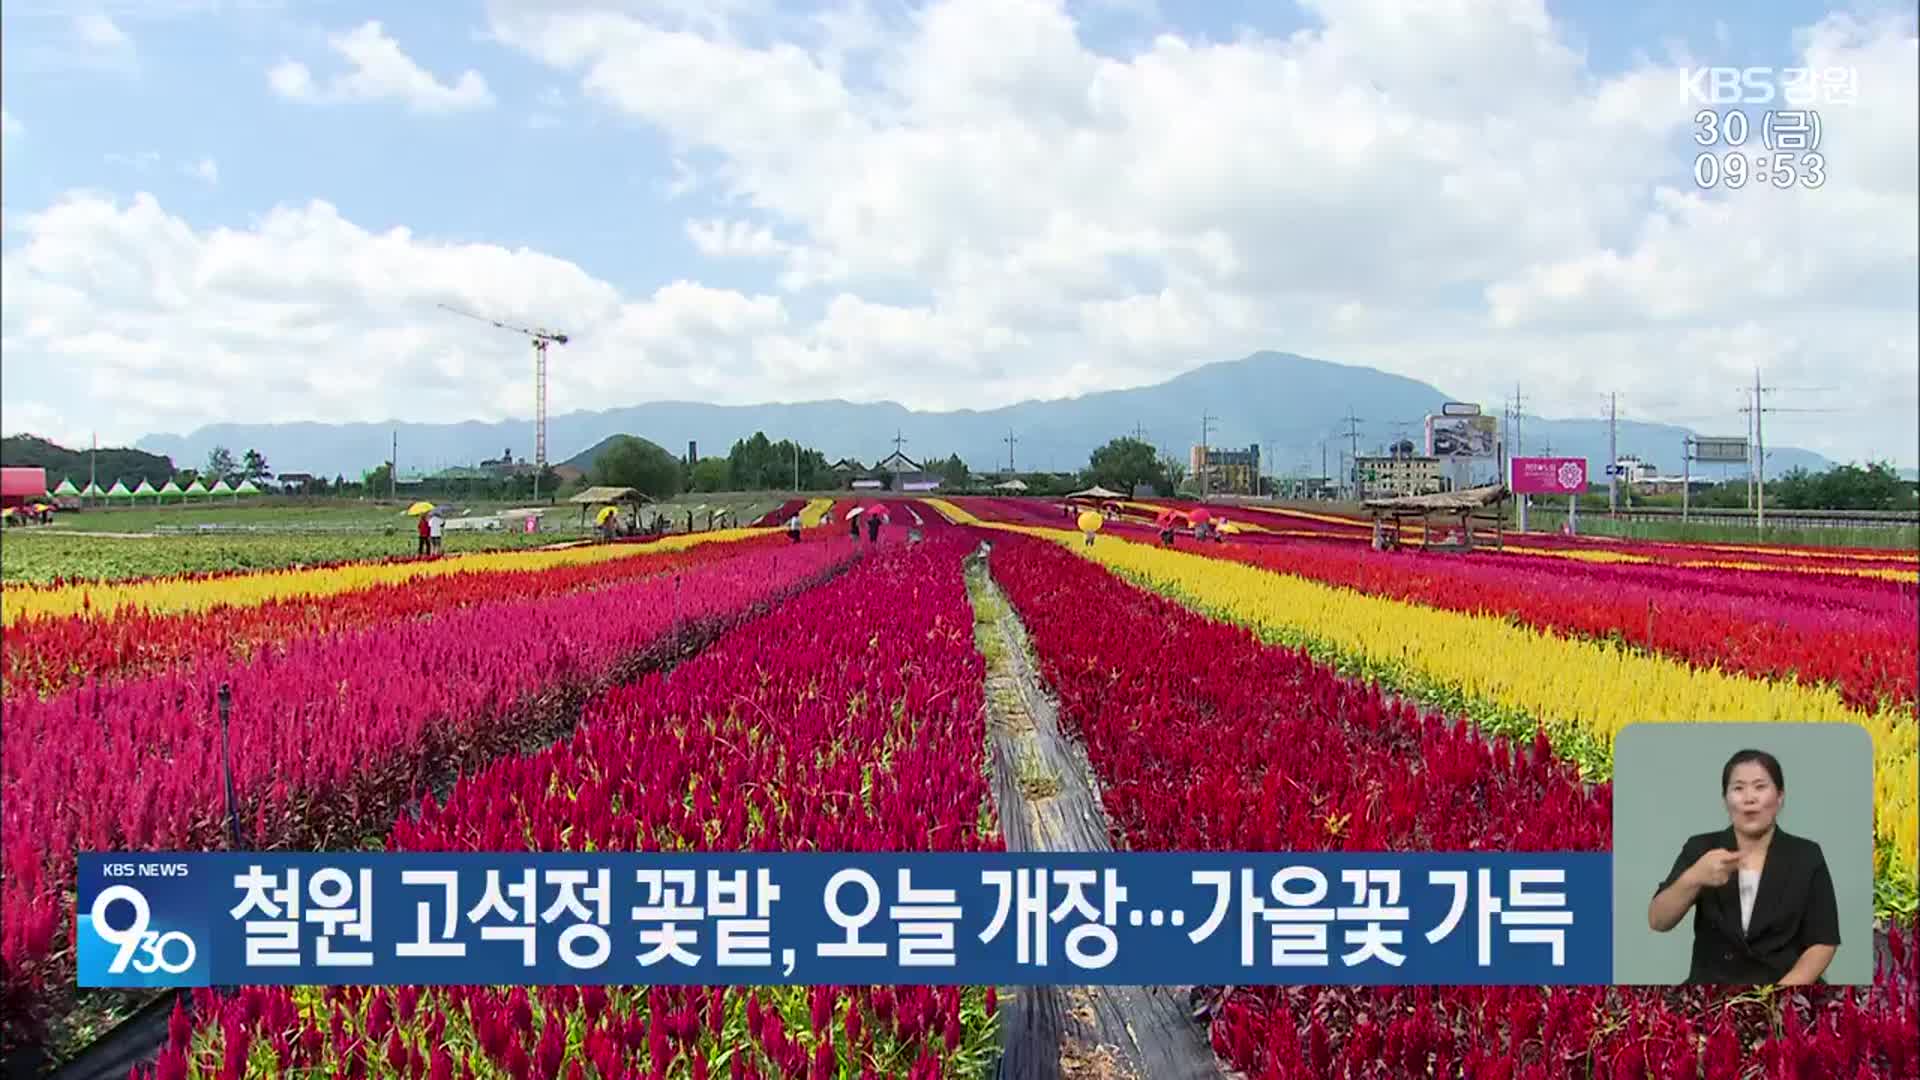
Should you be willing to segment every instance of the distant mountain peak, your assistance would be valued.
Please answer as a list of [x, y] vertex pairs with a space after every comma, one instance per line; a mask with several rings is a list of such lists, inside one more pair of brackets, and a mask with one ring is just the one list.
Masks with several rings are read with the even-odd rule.
[[[1008, 433], [1015, 431], [1014, 465], [1023, 470], [1065, 471], [1083, 467], [1092, 449], [1139, 428], [1163, 452], [1183, 460], [1199, 438], [1202, 415], [1214, 446], [1261, 445], [1268, 472], [1317, 472], [1324, 452], [1331, 473], [1352, 445], [1341, 420], [1351, 407], [1363, 416], [1359, 449], [1364, 454], [1406, 435], [1420, 441], [1419, 419], [1455, 397], [1410, 376], [1270, 349], [1194, 367], [1153, 385], [1091, 392], [1068, 398], [1029, 400], [986, 409], [914, 410], [895, 402], [853, 402], [843, 399], [733, 406], [669, 400], [550, 416], [549, 439], [553, 464], [576, 458], [614, 434], [635, 433], [679, 456], [691, 440], [704, 456], [724, 455], [733, 442], [761, 431], [774, 440], [792, 438], [835, 459], [878, 460], [893, 450], [896, 429], [915, 459], [941, 459], [956, 453], [977, 472], [1006, 468]], [[203, 459], [213, 444], [259, 448], [277, 467], [354, 476], [386, 459], [397, 431], [402, 472], [430, 471], [496, 457], [505, 446], [526, 457], [534, 440], [529, 419], [438, 424], [382, 423], [216, 424], [185, 435], [153, 435], [138, 445], [188, 463]], [[1591, 420], [1532, 420], [1525, 429], [1526, 443], [1605, 463], [1605, 425]], [[1687, 432], [1680, 427], [1622, 422], [1620, 449], [1666, 466]], [[1776, 447], [1770, 454], [1777, 468], [1824, 468], [1827, 460], [1803, 451]]]

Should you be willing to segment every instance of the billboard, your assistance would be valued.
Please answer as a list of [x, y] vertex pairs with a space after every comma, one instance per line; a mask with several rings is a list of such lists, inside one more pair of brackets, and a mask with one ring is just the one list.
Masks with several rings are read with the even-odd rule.
[[1511, 489], [1515, 494], [1542, 495], [1576, 495], [1585, 492], [1587, 484], [1587, 464], [1584, 458], [1558, 457], [1521, 457], [1512, 459]]
[[1746, 463], [1748, 459], [1748, 445], [1745, 437], [1693, 437], [1689, 440], [1692, 450], [1692, 460], [1708, 463]]
[[1496, 418], [1484, 415], [1464, 416], [1429, 415], [1426, 419], [1426, 452], [1428, 456], [1455, 459], [1493, 458], [1497, 456], [1498, 430]]

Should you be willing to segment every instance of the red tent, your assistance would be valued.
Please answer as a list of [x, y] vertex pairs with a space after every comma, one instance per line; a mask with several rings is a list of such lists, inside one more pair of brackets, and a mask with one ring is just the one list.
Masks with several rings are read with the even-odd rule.
[[47, 499], [46, 469], [37, 467], [0, 467], [0, 506], [18, 506], [34, 501]]

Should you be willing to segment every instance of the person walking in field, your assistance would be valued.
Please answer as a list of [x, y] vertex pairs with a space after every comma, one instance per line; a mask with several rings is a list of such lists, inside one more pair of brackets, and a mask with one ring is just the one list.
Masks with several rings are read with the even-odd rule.
[[444, 517], [437, 513], [428, 515], [428, 524], [431, 553], [436, 556], [443, 554], [444, 548], [444, 533], [445, 521]]
[[431, 528], [428, 515], [421, 515], [418, 524], [418, 555], [423, 557], [431, 554]]
[[801, 521], [798, 513], [793, 513], [786, 522], [786, 527], [791, 543], [799, 543], [801, 539]]
[[869, 542], [877, 543], [881, 525], [881, 518], [879, 514], [874, 512], [869, 512], [866, 516]]

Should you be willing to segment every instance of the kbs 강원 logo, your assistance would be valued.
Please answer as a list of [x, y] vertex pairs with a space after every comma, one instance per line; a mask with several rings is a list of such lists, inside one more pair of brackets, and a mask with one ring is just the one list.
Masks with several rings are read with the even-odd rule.
[[81, 986], [149, 986], [176, 985], [180, 976], [194, 969], [200, 960], [198, 947], [190, 934], [181, 929], [163, 930], [155, 928], [154, 912], [145, 893], [130, 884], [112, 884], [96, 893], [89, 908], [80, 915], [79, 972]]

